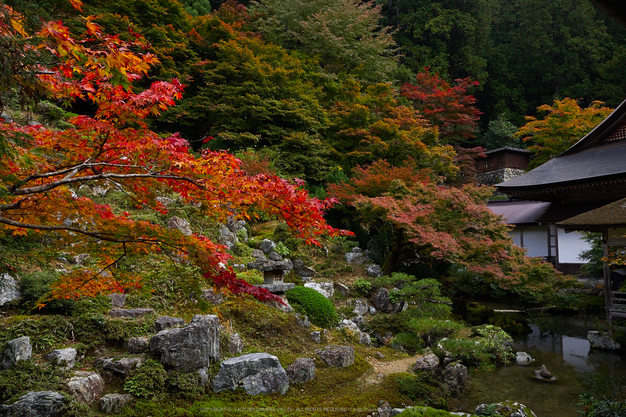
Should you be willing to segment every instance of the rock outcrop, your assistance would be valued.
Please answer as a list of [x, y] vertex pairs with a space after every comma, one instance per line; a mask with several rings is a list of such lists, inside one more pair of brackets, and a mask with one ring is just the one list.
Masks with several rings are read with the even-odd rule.
[[279, 392], [281, 395], [286, 393], [289, 387], [289, 380], [286, 372], [281, 365], [277, 357], [266, 353], [254, 353], [228, 359], [222, 362], [218, 373], [213, 381], [213, 391], [218, 392], [229, 389], [234, 390], [238, 387], [242, 387], [250, 395]]

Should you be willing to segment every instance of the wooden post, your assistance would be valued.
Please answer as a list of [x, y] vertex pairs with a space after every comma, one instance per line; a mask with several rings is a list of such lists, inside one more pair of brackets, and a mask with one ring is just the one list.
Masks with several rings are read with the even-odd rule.
[[[606, 319], [609, 329], [609, 333], [612, 333], [612, 322], [610, 309], [612, 305], [611, 278], [611, 272], [610, 267], [606, 260], [603, 263], [604, 287], [605, 295], [605, 299]], [[608, 228], [605, 228], [602, 233], [602, 240], [603, 256], [605, 259], [608, 258]]]

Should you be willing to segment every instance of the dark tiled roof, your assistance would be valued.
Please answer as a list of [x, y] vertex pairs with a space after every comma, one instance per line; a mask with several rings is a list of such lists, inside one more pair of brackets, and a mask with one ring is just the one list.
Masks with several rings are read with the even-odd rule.
[[599, 230], [603, 228], [609, 227], [613, 228], [626, 226], [626, 198], [603, 206], [594, 210], [591, 210], [558, 223], [557, 224], [565, 228], [584, 230]]
[[531, 154], [529, 153], [531, 152], [526, 149], [517, 148], [513, 147], [512, 147], [507, 146], [495, 149], [484, 152], [486, 155], [489, 154], [504, 151], [509, 151], [527, 154]]
[[497, 215], [501, 215], [507, 224], [517, 225], [537, 223], [536, 219], [542, 216], [548, 209], [551, 203], [547, 202], [527, 201], [490, 201], [488, 204], [488, 208]]
[[499, 190], [505, 193], [510, 190], [522, 187], [558, 186], [580, 181], [626, 175], [626, 142], [614, 142], [606, 145], [588, 148], [573, 154], [554, 158], [540, 166], [520, 176], [496, 185]]

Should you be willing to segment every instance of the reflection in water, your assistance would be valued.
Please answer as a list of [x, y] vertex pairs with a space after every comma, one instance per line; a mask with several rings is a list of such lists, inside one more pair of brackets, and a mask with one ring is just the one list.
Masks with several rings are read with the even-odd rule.
[[[626, 376], [626, 358], [614, 353], [592, 349], [586, 338], [587, 331], [594, 330], [593, 321], [568, 317], [541, 317], [533, 320], [532, 333], [516, 341], [514, 351], [526, 351], [536, 360], [530, 366], [519, 366], [515, 365], [502, 367], [492, 372], [471, 370], [467, 382], [466, 391], [457, 399], [452, 399], [449, 404], [452, 411], [473, 412], [479, 404], [512, 400], [526, 404], [540, 417], [552, 416], [563, 417], [576, 417], [576, 403], [582, 387], [576, 378], [587, 372], [594, 371], [604, 375], [617, 377]], [[533, 380], [530, 376], [533, 370], [540, 368], [543, 363], [558, 379], [556, 383], [550, 383]]]

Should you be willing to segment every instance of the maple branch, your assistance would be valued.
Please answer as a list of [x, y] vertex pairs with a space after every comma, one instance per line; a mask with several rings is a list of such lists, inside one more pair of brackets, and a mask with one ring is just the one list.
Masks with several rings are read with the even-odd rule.
[[[28, 188], [18, 189], [15, 187], [8, 187], [8, 190], [15, 195], [22, 195], [42, 193], [53, 189], [63, 185], [75, 183], [86, 182], [98, 180], [115, 179], [134, 179], [141, 178], [164, 179], [169, 179], [188, 182], [204, 190], [204, 186], [195, 179], [188, 177], [173, 175], [166, 175], [153, 173], [139, 174], [118, 174], [112, 173], [110, 174], [101, 174], [86, 176], [75, 178], [66, 178], [38, 186]], [[87, 165], [85, 169], [91, 166]], [[112, 164], [116, 166], [120, 165]]]

